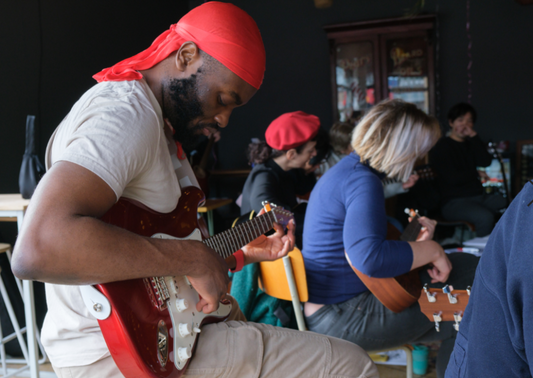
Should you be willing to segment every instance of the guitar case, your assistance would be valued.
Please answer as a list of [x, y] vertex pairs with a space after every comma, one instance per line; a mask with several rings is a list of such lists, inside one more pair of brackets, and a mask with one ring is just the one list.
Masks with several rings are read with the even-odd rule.
[[26, 144], [19, 176], [19, 188], [23, 198], [30, 199], [40, 179], [45, 171], [44, 167], [38, 157], [36, 149], [35, 120], [35, 116], [28, 114], [26, 122]]

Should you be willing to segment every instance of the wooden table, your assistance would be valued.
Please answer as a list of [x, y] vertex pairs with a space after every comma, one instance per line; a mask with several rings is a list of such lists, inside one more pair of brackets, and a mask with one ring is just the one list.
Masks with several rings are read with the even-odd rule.
[[207, 213], [208, 228], [210, 236], [214, 236], [214, 227], [213, 214], [213, 210], [231, 203], [233, 199], [223, 198], [219, 199], [207, 199], [203, 206], [198, 207], [198, 213]]
[[[30, 368], [30, 374], [31, 378], [39, 378], [37, 343], [37, 339], [35, 317], [34, 299], [33, 286], [31, 281], [23, 280], [23, 296], [25, 315], [27, 334], [27, 339], [29, 354], [29, 359], [28, 363]], [[0, 194], [0, 221], [17, 222], [18, 231], [20, 231], [24, 216], [25, 211], [29, 203], [29, 200], [23, 199], [21, 194]]]

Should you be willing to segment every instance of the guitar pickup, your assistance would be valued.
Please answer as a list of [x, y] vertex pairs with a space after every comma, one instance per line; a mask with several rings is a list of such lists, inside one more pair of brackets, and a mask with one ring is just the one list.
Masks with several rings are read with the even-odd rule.
[[445, 285], [442, 290], [443, 290], [444, 293], [447, 294], [450, 304], [457, 304], [457, 298], [455, 295], [451, 294], [454, 289], [453, 290], [453, 286], [449, 285]]
[[435, 313], [434, 312], [433, 317], [435, 324], [435, 330], [438, 332], [440, 332], [440, 322], [442, 322], [442, 312], [438, 312], [440, 313]]
[[423, 288], [427, 296], [428, 302], [432, 303], [436, 302], [436, 293], [430, 293], [428, 289], [428, 284], [426, 283]]

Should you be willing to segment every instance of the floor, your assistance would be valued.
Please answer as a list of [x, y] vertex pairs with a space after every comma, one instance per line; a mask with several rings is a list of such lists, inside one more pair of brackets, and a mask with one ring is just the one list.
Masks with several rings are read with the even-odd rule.
[[[436, 357], [440, 343], [438, 342], [433, 342], [431, 343], [423, 343], [429, 348], [428, 365], [428, 372], [424, 375], [414, 375], [414, 377], [437, 378], [436, 369], [435, 370], [436, 361]], [[405, 366], [381, 365], [377, 364], [378, 369], [381, 378], [406, 378], [406, 370]]]

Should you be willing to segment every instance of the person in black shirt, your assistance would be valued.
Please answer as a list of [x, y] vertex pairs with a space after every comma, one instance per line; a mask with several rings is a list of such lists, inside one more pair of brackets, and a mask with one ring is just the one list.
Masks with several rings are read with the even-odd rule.
[[493, 194], [487, 195], [484, 191], [478, 175], [477, 167], [485, 167], [490, 165], [493, 157], [488, 153], [485, 145], [474, 129], [474, 124], [476, 120], [476, 111], [470, 104], [460, 103], [451, 108], [448, 114], [448, 118], [451, 131], [448, 137], [442, 138], [430, 152], [430, 162], [436, 173], [442, 199], [442, 216], [449, 221], [464, 220], [474, 224], [477, 236], [485, 236], [490, 234], [494, 225], [495, 217], [500, 209], [506, 206], [505, 200], [502, 196]]
[[316, 155], [316, 138], [320, 125], [318, 117], [299, 111], [298, 112], [286, 113], [279, 117], [270, 124], [265, 134], [266, 142], [258, 142], [250, 144], [248, 152], [249, 161], [253, 168], [244, 185], [242, 196], [241, 215], [247, 214], [253, 210], [257, 213], [261, 210], [263, 201], [268, 201], [295, 213], [297, 244], [300, 244], [305, 214], [305, 205], [298, 206], [297, 195], [304, 195], [312, 190], [317, 180], [312, 172], [315, 167], [306, 167], [311, 158]]

